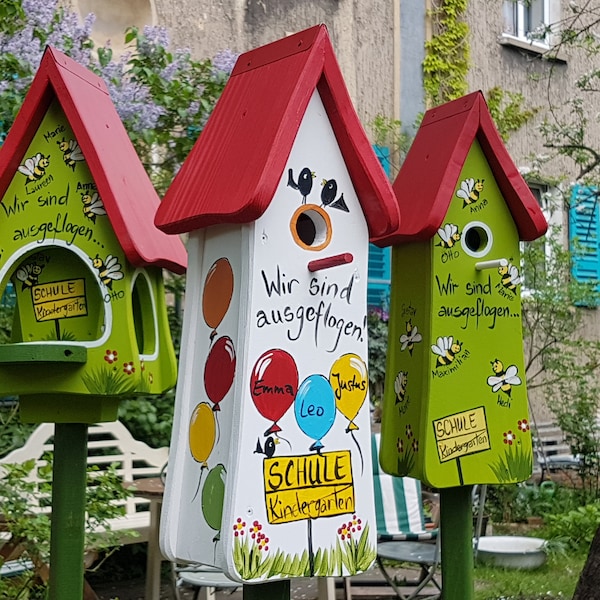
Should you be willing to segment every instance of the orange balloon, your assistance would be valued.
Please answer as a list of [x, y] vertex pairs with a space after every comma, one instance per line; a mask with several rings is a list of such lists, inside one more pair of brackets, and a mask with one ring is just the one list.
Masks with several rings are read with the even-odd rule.
[[214, 412], [211, 407], [207, 402], [202, 402], [196, 406], [192, 414], [189, 427], [189, 444], [191, 453], [193, 457], [197, 462], [201, 463], [203, 467], [207, 467], [207, 461], [213, 449], [216, 437], [216, 422]]
[[215, 330], [222, 320], [227, 312], [232, 298], [234, 281], [233, 272], [230, 264], [227, 258], [220, 258], [212, 264], [207, 274], [204, 285], [203, 293], [202, 306], [204, 319], [208, 326]]

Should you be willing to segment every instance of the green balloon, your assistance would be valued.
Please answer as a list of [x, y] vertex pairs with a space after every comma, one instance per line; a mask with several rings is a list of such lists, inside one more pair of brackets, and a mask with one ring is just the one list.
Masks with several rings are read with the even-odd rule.
[[210, 470], [205, 480], [202, 492], [201, 502], [203, 515], [208, 525], [213, 529], [219, 531], [221, 528], [225, 487], [225, 482], [226, 470], [223, 464], [219, 464]]

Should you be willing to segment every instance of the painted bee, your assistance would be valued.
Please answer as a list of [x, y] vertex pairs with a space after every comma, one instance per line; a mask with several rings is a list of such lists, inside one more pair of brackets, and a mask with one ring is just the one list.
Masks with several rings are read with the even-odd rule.
[[87, 193], [82, 194], [83, 211], [84, 215], [94, 223], [96, 222], [96, 217], [102, 215], [107, 215], [102, 201], [97, 192], [95, 192], [91, 195]]
[[438, 234], [441, 240], [441, 241], [438, 245], [444, 248], [452, 248], [456, 242], [458, 242], [461, 238], [461, 234], [458, 230], [458, 226], [454, 224], [448, 223], [438, 230]]
[[455, 342], [453, 336], [437, 337], [437, 343], [431, 346], [432, 352], [437, 355], [436, 368], [443, 366], [448, 365], [454, 361], [455, 357], [462, 349], [462, 343], [457, 340]]
[[64, 138], [56, 143], [63, 154], [63, 159], [66, 165], [74, 171], [76, 162], [83, 161], [84, 157], [81, 149], [77, 141], [74, 139], [68, 141]]
[[27, 177], [27, 182], [37, 181], [43, 177], [50, 163], [50, 157], [38, 152], [37, 154], [32, 157], [26, 159], [23, 164], [18, 166], [18, 171]]
[[510, 263], [505, 264], [498, 267], [498, 272], [501, 277], [501, 282], [504, 287], [512, 291], [516, 289], [517, 285], [521, 284], [523, 279], [519, 272], [518, 268]]
[[418, 331], [417, 326], [413, 326], [410, 318], [406, 323], [406, 334], [402, 334], [400, 337], [401, 351], [408, 349], [411, 356], [414, 348], [414, 344], [422, 341], [422, 335]]
[[117, 257], [109, 254], [104, 261], [98, 255], [92, 260], [93, 267], [97, 269], [99, 278], [104, 285], [110, 289], [112, 289], [112, 284], [114, 280], [119, 280], [124, 277], [124, 273], [121, 271], [122, 267], [119, 262]]
[[502, 361], [496, 359], [491, 362], [492, 368], [495, 375], [488, 377], [487, 381], [488, 385], [492, 387], [492, 392], [496, 392], [500, 390], [510, 397], [513, 385], [521, 385], [521, 380], [518, 374], [518, 369], [515, 365], [511, 365], [506, 369], [505, 369]]
[[395, 379], [394, 384], [394, 389], [396, 396], [396, 404], [402, 403], [405, 399], [406, 393], [406, 388], [408, 381], [408, 372], [404, 371], [399, 371]]
[[484, 186], [484, 179], [477, 179], [469, 178], [461, 181], [460, 189], [456, 192], [456, 196], [463, 199], [463, 208], [468, 205], [477, 202], [479, 199], [480, 194], [483, 190]]
[[17, 269], [15, 274], [17, 279], [22, 282], [22, 290], [32, 287], [38, 283], [39, 276], [42, 272], [43, 266], [34, 263], [30, 263], [21, 266]]

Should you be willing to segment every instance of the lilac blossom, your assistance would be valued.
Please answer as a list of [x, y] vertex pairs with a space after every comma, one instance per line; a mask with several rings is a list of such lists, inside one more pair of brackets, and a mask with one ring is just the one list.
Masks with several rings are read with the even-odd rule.
[[215, 55], [212, 62], [214, 68], [215, 74], [222, 73], [230, 75], [232, 71], [239, 56], [239, 54], [235, 53], [228, 49], [224, 49]]

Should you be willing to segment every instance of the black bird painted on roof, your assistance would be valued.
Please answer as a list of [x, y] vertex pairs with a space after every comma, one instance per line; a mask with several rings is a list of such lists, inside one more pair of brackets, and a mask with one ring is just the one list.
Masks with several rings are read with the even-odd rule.
[[304, 167], [300, 172], [297, 183], [294, 181], [293, 174], [293, 169], [288, 169], [288, 181], [287, 185], [300, 192], [303, 198], [302, 204], [305, 204], [307, 196], [309, 195], [312, 189], [313, 181], [312, 181], [316, 174], [307, 167]]
[[337, 183], [335, 179], [328, 179], [330, 180], [323, 179], [322, 184], [323, 188], [321, 192], [321, 199], [323, 206], [339, 209], [345, 212], [350, 212], [345, 202], [343, 192], [336, 201], [337, 187]]

